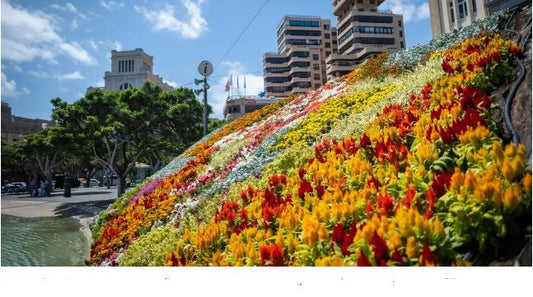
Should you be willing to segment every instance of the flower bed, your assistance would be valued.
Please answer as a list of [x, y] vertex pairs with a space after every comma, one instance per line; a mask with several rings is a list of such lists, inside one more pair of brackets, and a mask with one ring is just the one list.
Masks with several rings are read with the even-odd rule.
[[[525, 170], [523, 146], [504, 145], [496, 133], [496, 125], [489, 115], [491, 103], [487, 94], [507, 79], [512, 69], [510, 61], [521, 49], [497, 36], [482, 35], [463, 42], [451, 49], [428, 55], [426, 63], [409, 72], [387, 66], [383, 57], [366, 64], [347, 77], [299, 97], [288, 99], [236, 120], [206, 138], [173, 162], [175, 173], [155, 175], [153, 180], [125, 198], [102, 218], [94, 231], [95, 241], [91, 250], [91, 263], [95, 265], [163, 265], [207, 265], [460, 265], [472, 263], [462, 260], [465, 253], [474, 254], [474, 262], [497, 252], [503, 238], [520, 229], [518, 218], [531, 207], [531, 174]], [[381, 69], [391, 69], [382, 76], [368, 75]], [[164, 234], [170, 234], [176, 241], [163, 240]]]

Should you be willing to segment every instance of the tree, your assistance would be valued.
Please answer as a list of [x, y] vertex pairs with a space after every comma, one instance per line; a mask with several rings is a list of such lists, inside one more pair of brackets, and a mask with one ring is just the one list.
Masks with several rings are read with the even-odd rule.
[[23, 143], [21, 149], [22, 154], [30, 157], [44, 178], [47, 188], [47, 193], [49, 193], [51, 189], [53, 174], [56, 169], [63, 163], [66, 157], [71, 153], [75, 137], [63, 127], [57, 126], [51, 126], [37, 133], [26, 136], [23, 140]]
[[138, 161], [142, 159], [149, 160], [153, 163], [160, 162], [171, 154], [177, 154], [181, 150], [201, 137], [202, 106], [191, 90], [183, 88], [166, 92], [162, 91], [160, 87], [146, 83], [142, 89], [129, 89], [118, 92], [105, 92], [101, 90], [94, 90], [79, 100], [70, 104], [58, 98], [51, 101], [54, 106], [53, 117], [59, 125], [75, 134], [85, 137], [96, 159], [112, 171], [118, 178], [117, 195], [119, 196], [125, 191], [126, 177], [135, 167]]
[[26, 142], [22, 140], [17, 140], [12, 142], [8, 142], [4, 138], [1, 141], [1, 152], [2, 174], [2, 180], [19, 181], [29, 181], [36, 174], [38, 169], [36, 164], [29, 154], [26, 153], [24, 147]]

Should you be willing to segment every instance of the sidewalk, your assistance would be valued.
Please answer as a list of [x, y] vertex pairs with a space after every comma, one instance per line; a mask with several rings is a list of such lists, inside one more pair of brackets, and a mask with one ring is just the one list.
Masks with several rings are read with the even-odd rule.
[[71, 189], [71, 197], [63, 197], [63, 190], [59, 189], [51, 193], [51, 197], [31, 197], [28, 192], [20, 195], [8, 195], [2, 194], [1, 199], [1, 213], [4, 214], [23, 217], [46, 217], [50, 216], [65, 217], [74, 217], [85, 218], [92, 217], [107, 208], [116, 198], [116, 186], [109, 189], [105, 187], [98, 187], [86, 188], [80, 187]]

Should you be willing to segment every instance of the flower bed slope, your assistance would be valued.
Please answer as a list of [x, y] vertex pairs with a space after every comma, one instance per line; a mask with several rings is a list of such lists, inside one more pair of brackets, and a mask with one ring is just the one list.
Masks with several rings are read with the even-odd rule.
[[182, 265], [205, 266], [228, 265], [319, 265], [461, 265], [482, 264], [499, 254], [508, 238], [525, 230], [522, 221], [531, 211], [531, 174], [525, 170], [524, 147], [503, 143], [496, 133], [500, 124], [491, 119], [489, 93], [512, 75], [511, 60], [521, 52], [517, 46], [497, 35], [480, 35], [457, 44], [449, 50], [435, 52], [423, 63], [407, 71], [401, 66], [388, 66], [386, 56], [376, 58], [344, 78], [330, 83], [301, 97], [292, 97], [236, 120], [207, 137], [173, 162], [173, 169], [154, 176], [135, 192], [124, 196], [102, 215], [93, 230], [95, 234], [90, 263], [94, 265]]

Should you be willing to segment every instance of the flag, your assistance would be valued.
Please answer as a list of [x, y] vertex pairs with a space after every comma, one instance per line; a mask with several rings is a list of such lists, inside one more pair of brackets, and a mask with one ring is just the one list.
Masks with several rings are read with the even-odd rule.
[[230, 91], [230, 85], [231, 87], [230, 83], [230, 79], [228, 79], [225, 86], [225, 91], [228, 92]]

